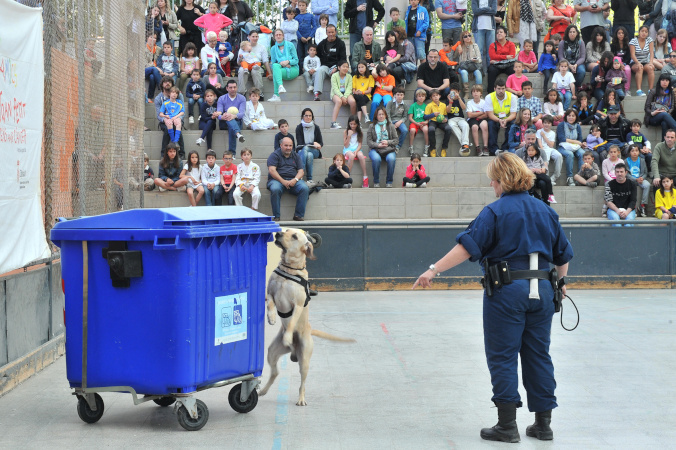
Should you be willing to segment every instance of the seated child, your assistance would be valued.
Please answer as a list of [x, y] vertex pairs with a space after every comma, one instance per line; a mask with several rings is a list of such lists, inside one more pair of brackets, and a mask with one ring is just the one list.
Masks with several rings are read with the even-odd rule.
[[263, 105], [259, 102], [260, 98], [260, 90], [257, 88], [251, 88], [249, 96], [250, 100], [246, 104], [244, 115], [242, 119], [244, 127], [255, 131], [258, 130], [266, 130], [275, 128], [275, 124], [273, 120], [266, 117]]
[[[467, 121], [472, 133], [477, 156], [488, 156], [489, 154], [488, 148], [486, 144], [488, 143], [488, 130], [487, 113], [484, 111], [485, 101], [483, 97], [483, 85], [476, 84], [471, 88], [472, 99], [467, 101]], [[483, 148], [479, 144], [479, 130], [481, 130], [483, 142]]]
[[170, 99], [163, 103], [160, 109], [159, 117], [163, 119], [167, 129], [171, 142], [175, 142], [178, 143], [181, 136], [181, 128], [182, 124], [181, 119], [184, 114], [184, 105], [178, 98], [180, 92], [178, 88], [175, 86], [170, 89]]
[[224, 164], [220, 168], [221, 185], [223, 188], [224, 193], [228, 198], [227, 205], [234, 205], [234, 189], [237, 172], [237, 166], [233, 165], [234, 153], [226, 150], [223, 155], [223, 160]]
[[195, 104], [197, 104], [198, 110], [199, 112], [203, 103], [206, 89], [204, 84], [201, 80], [199, 69], [193, 69], [190, 80], [186, 88], [186, 97], [188, 100], [188, 105], [189, 123], [193, 125], [194, 121], [193, 113]]
[[149, 159], [148, 155], [144, 153], [144, 191], [150, 191], [155, 188], [154, 177], [154, 173], [152, 169], [149, 165]]
[[310, 44], [308, 47], [308, 53], [305, 57], [303, 61], [303, 75], [306, 81], [307, 86], [307, 92], [311, 94], [314, 90], [314, 75], [321, 65], [320, 59], [317, 55], [317, 44]]
[[614, 144], [609, 147], [607, 160], [606, 158], [602, 164], [602, 170], [606, 186], [610, 181], [615, 179], [615, 166], [620, 163], [623, 163], [623, 161], [620, 157], [620, 150], [618, 145]]
[[[243, 195], [247, 193], [251, 195], [252, 201], [252, 209], [257, 210], [261, 194], [259, 189], [260, 177], [260, 170], [259, 166], [251, 161], [252, 157], [252, 152], [248, 147], [241, 150], [242, 163], [237, 166], [237, 170], [235, 182], [236, 187], [233, 196], [236, 206], [243, 206]], [[288, 122], [287, 125], [287, 131], [288, 129]]]
[[[204, 194], [204, 188], [201, 182], [201, 170], [198, 152], [194, 150], [189, 153], [187, 162], [184, 166], [180, 176], [188, 180], [186, 185], [187, 187], [187, 193], [191, 206], [196, 207]], [[195, 199], [194, 192], [197, 191], [197, 196]]]
[[329, 167], [328, 176], [324, 179], [329, 188], [352, 188], [352, 178], [350, 178], [350, 172], [345, 163], [343, 153], [337, 153], [333, 159], [333, 164]]
[[387, 105], [386, 109], [388, 117], [399, 133], [399, 141], [397, 147], [399, 150], [403, 146], [408, 133], [408, 127], [406, 123], [407, 115], [409, 107], [404, 103], [405, 90], [401, 87], [395, 87], [393, 90], [394, 99]]
[[520, 51], [517, 57], [517, 59], [523, 63], [523, 73], [534, 73], [538, 71], [537, 57], [533, 50], [533, 41], [530, 39], [525, 39], [523, 45], [523, 50]]
[[262, 64], [257, 53], [251, 53], [252, 46], [249, 41], [242, 41], [240, 45], [240, 49], [238, 53], [237, 61], [240, 67], [242, 67], [245, 71], [249, 71], [255, 66], [261, 67]]
[[425, 143], [423, 156], [427, 158], [429, 150], [429, 143], [428, 120], [424, 118], [426, 106], [424, 102], [426, 99], [427, 93], [422, 87], [415, 90], [415, 96], [416, 102], [412, 104], [408, 111], [409, 123], [409, 154], [413, 155], [413, 142], [416, 135], [419, 131], [423, 132]]
[[631, 144], [632, 143], [637, 144], [641, 157], [644, 158], [647, 166], [650, 167], [651, 161], [652, 159], [651, 144], [648, 140], [645, 135], [640, 132], [642, 124], [640, 120], [636, 119], [631, 121], [631, 133], [627, 133], [626, 142]]
[[594, 161], [597, 166], [601, 164], [601, 160], [599, 152], [599, 149], [607, 143], [601, 136], [600, 128], [598, 124], [594, 124], [590, 127], [590, 131], [586, 139], [587, 147], [591, 152], [593, 156]]
[[232, 46], [228, 40], [228, 35], [227, 31], [223, 30], [218, 33], [219, 39], [218, 43], [217, 41], [216, 49], [218, 52], [220, 62], [223, 73], [227, 76], [231, 74], [231, 68], [230, 61], [234, 60], [234, 55], [232, 51]]
[[215, 164], [216, 158], [216, 154], [214, 151], [210, 150], [206, 152], [206, 164], [202, 166], [200, 175], [204, 191], [205, 202], [207, 206], [218, 205], [222, 203], [221, 198], [224, 190], [220, 184], [220, 171], [219, 166]]
[[348, 172], [351, 172], [355, 158], [359, 160], [363, 176], [362, 188], [369, 188], [369, 183], [366, 168], [365, 156], [362, 150], [363, 133], [361, 129], [359, 120], [356, 115], [351, 115], [348, 119], [348, 123], [344, 135], [344, 143], [343, 154], [347, 161]]
[[554, 162], [554, 169], [548, 171], [552, 185], [556, 185], [556, 179], [560, 176], [563, 162], [563, 158], [556, 145], [556, 132], [553, 128], [553, 118], [549, 115], [545, 115], [542, 120], [543, 129], [536, 131], [536, 136], [543, 160], [548, 164], [550, 160]]
[[411, 164], [407, 167], [405, 176], [402, 185], [407, 188], [426, 188], [429, 181], [430, 183], [430, 177], [426, 175], [425, 169], [421, 162], [421, 156], [417, 153], [412, 153], [410, 157]]
[[454, 58], [455, 51], [461, 43], [460, 41], [454, 44], [451, 38], [443, 39], [443, 46], [441, 50], [439, 50], [439, 55], [440, 61], [447, 65], [449, 70], [456, 70], [458, 63]]
[[296, 147], [295, 138], [293, 134], [289, 133], [289, 126], [288, 121], [284, 119], [279, 119], [278, 124], [279, 132], [275, 136], [274, 140], [273, 149], [274, 150], [281, 147], [281, 140], [286, 137], [289, 137], [292, 141], [293, 147], [295, 151]]
[[546, 174], [546, 164], [540, 155], [540, 150], [537, 143], [534, 143], [527, 146], [524, 154], [523, 159], [529, 169], [535, 174], [536, 178], [534, 186], [540, 189], [542, 199], [548, 206], [552, 203], [557, 203], [554, 197], [552, 188], [551, 179]]
[[640, 205], [636, 204], [636, 213], [637, 217], [646, 217], [645, 209], [648, 202], [648, 196], [651, 190], [651, 184], [647, 179], [648, 172], [646, 162], [644, 158], [640, 158], [640, 152], [638, 144], [631, 143], [630, 145], [628, 158], [624, 160], [627, 170], [627, 178], [635, 183], [642, 188], [642, 196]]
[[586, 151], [583, 155], [583, 164], [578, 173], [574, 175], [574, 181], [577, 186], [586, 186], [592, 188], [596, 188], [600, 174], [598, 166], [594, 161], [593, 155], [590, 151]]
[[660, 187], [657, 191], [655, 197], [655, 215], [658, 219], [667, 220], [676, 218], [676, 197], [673, 191], [673, 177], [669, 175], [662, 175], [660, 183]]
[[523, 96], [522, 86], [523, 82], [528, 81], [527, 77], [523, 75], [523, 63], [518, 60], [514, 62], [514, 74], [508, 76], [506, 83], [506, 90], [519, 97]]

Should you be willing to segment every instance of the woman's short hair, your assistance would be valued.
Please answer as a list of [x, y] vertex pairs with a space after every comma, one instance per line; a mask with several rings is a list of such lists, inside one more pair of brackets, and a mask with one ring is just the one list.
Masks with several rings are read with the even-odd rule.
[[528, 168], [523, 160], [514, 154], [507, 152], [501, 152], [489, 163], [486, 170], [487, 175], [490, 179], [500, 183], [504, 192], [523, 192], [531, 189], [535, 179], [534, 173]]

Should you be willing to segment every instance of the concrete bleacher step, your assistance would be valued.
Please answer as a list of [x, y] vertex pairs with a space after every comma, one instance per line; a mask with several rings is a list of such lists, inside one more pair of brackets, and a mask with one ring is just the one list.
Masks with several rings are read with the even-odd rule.
[[[399, 187], [400, 179], [394, 188], [381, 188], [323, 189], [310, 195], [306, 210], [305, 220], [423, 219], [470, 219], [475, 217], [485, 205], [495, 201], [495, 194], [491, 187], [476, 187], [469, 189], [462, 187], [438, 187], [432, 182], [428, 188], [407, 189]], [[584, 187], [555, 187], [555, 195], [558, 203], [551, 206], [562, 217], [601, 217], [601, 209], [603, 202], [603, 187], [592, 189]], [[156, 190], [144, 193], [145, 207], [150, 208], [189, 206], [189, 201], [186, 193], [172, 192], [161, 193]], [[283, 195], [281, 202], [281, 220], [289, 220], [293, 217], [296, 198], [291, 195]], [[261, 187], [262, 197], [259, 206], [260, 212], [271, 216], [270, 195], [263, 181]], [[250, 206], [250, 199], [245, 197], [244, 204]]]

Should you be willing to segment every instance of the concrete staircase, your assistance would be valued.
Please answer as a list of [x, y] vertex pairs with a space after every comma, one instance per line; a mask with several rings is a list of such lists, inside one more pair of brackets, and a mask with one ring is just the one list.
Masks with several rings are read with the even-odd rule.
[[[407, 143], [398, 154], [394, 178], [394, 189], [361, 189], [362, 172], [358, 162], [354, 164], [352, 172], [355, 187], [351, 189], [324, 189], [310, 196], [305, 218], [310, 220], [371, 219], [434, 219], [473, 218], [487, 204], [496, 199], [484, 170], [491, 157], [477, 157], [473, 146], [470, 157], [459, 157], [459, 143], [452, 134], [448, 158], [423, 158], [423, 164], [432, 180], [427, 189], [405, 189], [400, 186], [409, 161]], [[329, 129], [334, 105], [328, 98], [330, 87], [327, 79], [321, 102], [313, 102], [311, 94], [307, 94], [305, 80], [300, 77], [284, 83], [287, 93], [281, 95], [282, 103], [263, 102], [267, 116], [276, 121], [283, 118], [289, 121], [291, 134], [300, 121], [302, 108], [310, 107], [314, 111], [316, 122], [321, 128], [324, 141], [323, 158], [314, 162], [314, 180], [324, 180], [333, 155], [342, 152], [343, 129], [337, 130]], [[600, 217], [603, 203], [603, 188], [569, 187], [560, 185], [566, 180], [563, 176], [553, 190], [558, 203], [552, 206], [562, 218]], [[278, 130], [254, 131], [244, 130], [246, 142], [238, 145], [238, 151], [245, 147], [253, 150], [254, 160], [262, 169], [260, 211], [271, 215], [269, 193], [265, 187], [267, 176], [266, 159], [273, 150], [273, 139]], [[146, 104], [146, 126], [151, 130], [144, 133], [145, 152], [149, 155], [153, 169], [158, 173], [162, 135], [157, 129], [154, 106]], [[145, 193], [145, 207], [189, 206], [186, 193], [166, 192], [160, 193], [156, 190]], [[186, 153], [197, 150], [203, 163], [207, 148], [203, 146], [199, 147], [194, 143], [201, 134], [196, 123], [191, 126], [186, 119], [184, 135]], [[626, 118], [643, 120], [645, 97], [626, 97], [623, 104]], [[214, 132], [213, 149], [220, 158], [227, 145], [227, 132], [218, 130]], [[294, 196], [283, 196], [282, 201], [282, 220], [292, 219], [295, 202]], [[643, 127], [642, 131], [654, 145], [661, 140], [661, 128]], [[542, 92], [542, 77], [538, 74], [526, 74], [533, 81], [535, 93]], [[345, 107], [340, 110], [337, 121], [345, 128], [350, 109]], [[423, 153], [424, 138], [418, 135], [414, 141], [414, 151]], [[415, 82], [406, 86], [406, 101], [410, 104], [415, 88]], [[272, 83], [264, 79], [264, 92], [268, 99], [272, 94]], [[371, 164], [367, 157], [367, 173], [372, 187], [373, 183]], [[385, 185], [386, 165], [381, 164], [381, 186]], [[443, 133], [437, 131], [437, 141], [440, 146]], [[647, 92], [647, 79], [644, 78], [642, 89]], [[590, 127], [583, 127], [584, 135]], [[241, 162], [237, 154], [235, 163]]]

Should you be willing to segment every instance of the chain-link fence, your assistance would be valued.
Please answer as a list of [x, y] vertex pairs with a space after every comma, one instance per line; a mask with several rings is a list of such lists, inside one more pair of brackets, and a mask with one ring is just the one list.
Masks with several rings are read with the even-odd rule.
[[44, 124], [42, 172], [45, 226], [48, 235], [57, 218], [99, 214], [142, 206], [144, 89], [142, 72], [145, 35], [145, 4], [136, 0], [16, 0], [28, 7], [43, 7], [45, 76], [44, 81]]

